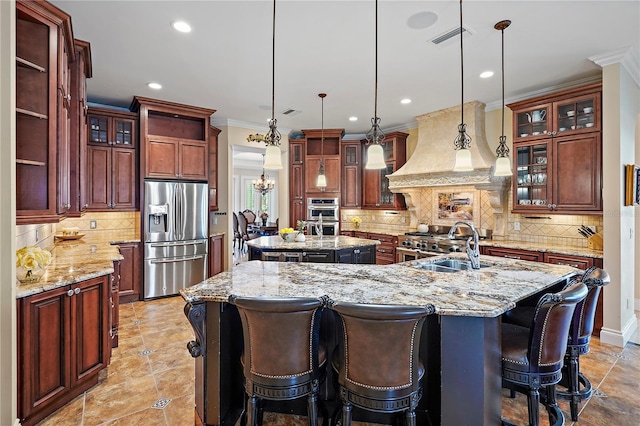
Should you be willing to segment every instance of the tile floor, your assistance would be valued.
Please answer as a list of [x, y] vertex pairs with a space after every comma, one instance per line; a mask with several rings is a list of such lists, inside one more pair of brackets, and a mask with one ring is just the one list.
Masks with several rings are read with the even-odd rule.
[[[43, 421], [40, 425], [55, 426], [131, 425], [158, 426], [194, 425], [194, 362], [186, 349], [186, 342], [193, 339], [192, 330], [183, 313], [184, 302], [180, 296], [145, 302], [120, 305], [120, 345], [114, 351], [106, 379]], [[629, 342], [624, 349], [600, 343], [597, 338], [592, 340], [591, 353], [581, 358], [582, 370], [590, 379], [597, 390], [595, 396], [583, 406], [579, 422], [571, 422], [568, 415], [566, 425], [593, 426], [640, 426], [640, 345]], [[503, 398], [503, 416], [511, 422], [520, 425], [526, 424], [527, 414], [526, 398], [519, 394], [515, 399]], [[304, 417], [265, 414], [264, 425], [294, 426], [307, 424]], [[566, 414], [569, 406], [561, 401], [561, 407]], [[544, 417], [540, 424], [549, 424]]]

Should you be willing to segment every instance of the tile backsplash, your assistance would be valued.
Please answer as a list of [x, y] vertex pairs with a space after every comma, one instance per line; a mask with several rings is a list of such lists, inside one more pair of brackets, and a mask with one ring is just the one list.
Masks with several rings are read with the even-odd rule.
[[[140, 234], [139, 212], [130, 211], [132, 212], [93, 212], [87, 213], [79, 218], [68, 218], [56, 224], [42, 224], [20, 225], [16, 226], [16, 247], [20, 248], [27, 245], [37, 245], [43, 248], [47, 249], [52, 247], [54, 243], [54, 237], [57, 231], [66, 227], [75, 227], [79, 228], [80, 232], [89, 235], [102, 236], [107, 237], [112, 234]], [[92, 230], [90, 225], [93, 220], [96, 224], [96, 228]]]

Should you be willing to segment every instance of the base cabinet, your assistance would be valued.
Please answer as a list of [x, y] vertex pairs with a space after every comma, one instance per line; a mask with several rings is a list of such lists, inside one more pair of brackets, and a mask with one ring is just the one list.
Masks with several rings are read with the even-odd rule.
[[122, 243], [118, 244], [120, 252], [124, 259], [120, 261], [120, 267], [118, 293], [119, 303], [127, 303], [142, 300], [142, 281], [140, 263], [140, 244], [136, 242], [134, 243]]
[[349, 248], [340, 250], [336, 252], [336, 262], [339, 263], [364, 264], [376, 264], [376, 253], [375, 246], [367, 246], [365, 247], [360, 247], [353, 249]]
[[35, 424], [98, 382], [98, 373], [107, 365], [109, 346], [109, 276], [103, 276], [20, 299], [18, 301], [18, 334], [19, 338], [18, 355], [19, 362], [18, 379], [20, 386], [18, 413], [22, 425], [31, 425]]
[[376, 250], [374, 245], [369, 246], [363, 246], [346, 248], [338, 250], [290, 250], [286, 251], [261, 249], [253, 247], [249, 247], [249, 260], [254, 260], [286, 262], [336, 263], [365, 264], [376, 264]]
[[216, 235], [210, 237], [209, 252], [209, 276], [213, 276], [223, 271], [224, 271], [224, 249], [225, 245], [224, 240], [224, 235]]

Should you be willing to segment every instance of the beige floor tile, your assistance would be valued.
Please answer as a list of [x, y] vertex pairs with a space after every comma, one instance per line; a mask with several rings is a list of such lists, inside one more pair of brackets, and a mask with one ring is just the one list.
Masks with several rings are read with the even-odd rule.
[[44, 420], [39, 424], [42, 426], [82, 426], [85, 394], [83, 393], [82, 395], [76, 398], [68, 404]]
[[115, 420], [109, 421], [102, 424], [104, 426], [156, 426], [167, 425], [166, 417], [163, 409], [148, 408], [132, 414], [121, 417]]
[[154, 373], [156, 385], [160, 398], [167, 398], [172, 399], [189, 396], [194, 394], [195, 363], [193, 362], [189, 365], [183, 365], [179, 367], [166, 370]]
[[178, 344], [174, 343], [169, 346], [166, 345], [148, 355], [152, 371], [155, 373], [174, 368], [194, 365], [194, 361], [186, 347], [186, 343], [178, 342]]
[[168, 426], [193, 426], [195, 418], [195, 401], [193, 393], [192, 391], [191, 394], [176, 398], [171, 401], [164, 410]]

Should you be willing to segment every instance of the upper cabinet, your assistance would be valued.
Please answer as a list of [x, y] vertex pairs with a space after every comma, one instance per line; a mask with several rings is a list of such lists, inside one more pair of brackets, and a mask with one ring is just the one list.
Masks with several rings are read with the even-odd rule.
[[137, 135], [137, 114], [131, 112], [101, 108], [89, 108], [87, 118], [88, 122], [87, 139], [87, 178], [86, 209], [94, 211], [133, 210], [137, 209]]
[[341, 207], [346, 208], [357, 208], [361, 207], [362, 165], [362, 143], [358, 140], [343, 141], [341, 154], [342, 160], [342, 176]]
[[209, 211], [215, 211], [219, 210], [218, 203], [218, 151], [217, 153], [218, 145], [218, 136], [222, 130], [210, 125], [209, 134], [209, 177], [208, 181], [209, 191]]
[[602, 214], [602, 154], [601, 129], [601, 84], [596, 84], [508, 105], [513, 111], [514, 152], [513, 211], [522, 213]]
[[289, 213], [290, 219], [290, 227], [296, 228], [297, 221], [304, 221], [308, 218], [306, 216], [305, 193], [305, 155], [306, 145], [304, 140], [289, 139], [289, 157], [290, 171], [289, 175], [290, 195], [290, 209]]
[[[406, 143], [407, 133], [399, 132], [393, 132], [386, 135], [382, 143], [386, 166], [388, 166], [384, 169], [368, 170], [363, 170], [362, 177], [362, 207], [368, 209], [403, 210], [407, 208], [402, 194], [393, 193], [389, 188], [389, 181], [386, 176], [393, 173], [406, 163]], [[366, 165], [366, 146], [364, 146], [365, 153], [363, 161]]]
[[70, 92], [70, 75], [69, 64], [75, 60], [75, 51], [70, 16], [49, 3], [17, 0], [16, 6], [16, 224], [57, 222], [71, 208], [69, 167], [70, 107], [73, 96]]
[[[305, 135], [306, 140], [305, 167], [305, 191], [308, 196], [316, 196], [324, 194], [332, 194], [339, 196], [341, 189], [341, 163], [340, 152], [342, 135], [344, 134], [344, 129], [314, 129], [312, 130], [301, 130]], [[317, 187], [316, 184], [321, 161], [324, 165], [327, 186], [322, 189]]]
[[215, 110], [184, 105], [158, 100], [139, 97], [134, 97], [131, 110], [139, 111], [140, 119], [141, 155], [141, 170], [144, 178], [177, 179], [208, 181], [209, 177], [208, 161], [209, 157], [209, 137], [210, 117]]

